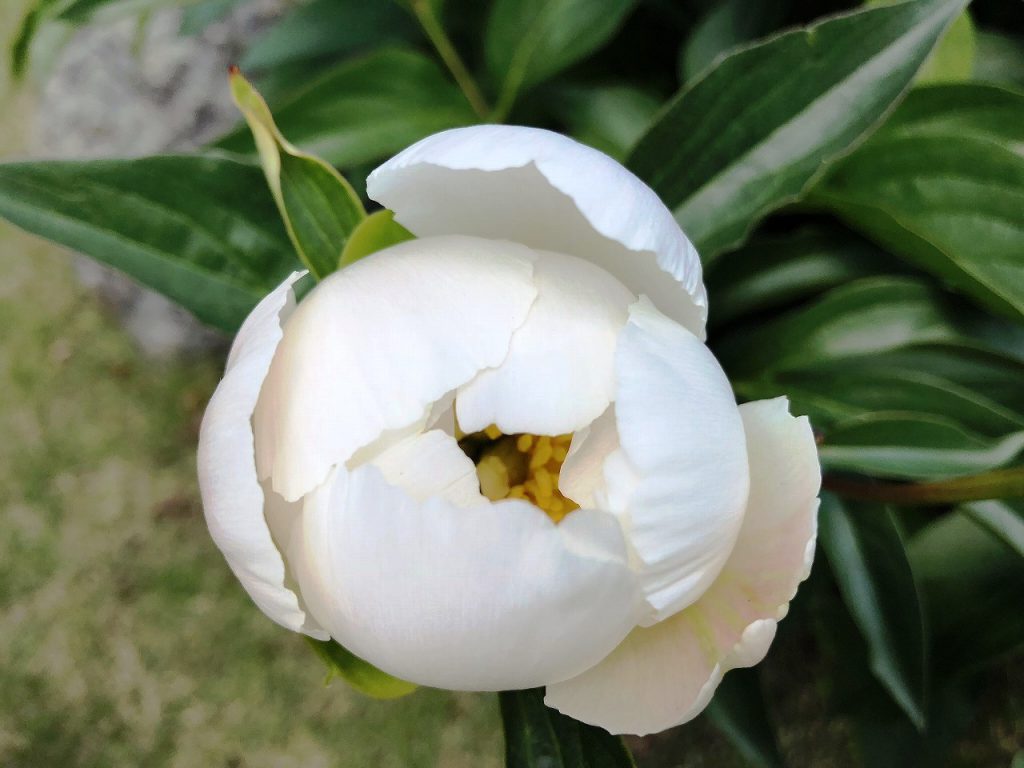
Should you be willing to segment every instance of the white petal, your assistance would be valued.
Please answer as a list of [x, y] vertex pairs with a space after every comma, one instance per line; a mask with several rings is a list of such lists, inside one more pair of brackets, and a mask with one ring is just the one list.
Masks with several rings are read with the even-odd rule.
[[466, 234], [517, 241], [537, 249], [565, 253], [588, 259], [616, 276], [634, 292], [647, 294], [661, 310], [703, 339], [707, 305], [699, 257], [665, 205], [650, 188], [610, 157], [558, 134], [534, 128], [488, 125], [449, 130], [421, 140], [374, 171], [367, 180], [368, 196], [394, 211], [397, 220], [417, 235]]
[[[728, 380], [711, 353], [693, 334], [662, 315], [644, 298], [631, 308], [630, 319], [620, 338], [616, 360], [618, 385], [615, 407], [621, 451], [614, 454], [618, 461], [627, 463], [633, 472], [606, 473], [608, 497], [629, 496], [624, 525], [639, 561], [645, 593], [658, 621], [692, 603], [712, 583], [733, 547], [747, 500], [749, 476], [743, 426]], [[617, 480], [627, 476], [632, 486], [623, 492]]]
[[[205, 514], [212, 537], [243, 586], [257, 604], [270, 618], [288, 628], [322, 638], [328, 636], [305, 613], [295, 592], [286, 585], [287, 575], [284, 561], [268, 526], [268, 517], [273, 516], [257, 478], [251, 420], [261, 386], [281, 337], [281, 322], [295, 305], [290, 286], [302, 275], [296, 272], [260, 303], [245, 321], [234, 342], [223, 378], [210, 401], [201, 426], [198, 453], [198, 473]], [[286, 534], [287, 525], [283, 514], [276, 516], [281, 534]]]
[[604, 484], [604, 467], [609, 455], [620, 447], [615, 420], [614, 406], [610, 406], [601, 416], [588, 426], [574, 433], [568, 453], [560, 471], [559, 486], [561, 493], [583, 507], [609, 509], [600, 494]]
[[567, 714], [616, 732], [641, 734], [659, 731], [694, 718], [707, 704], [728, 669], [754, 665], [764, 657], [799, 583], [807, 576], [813, 558], [820, 473], [813, 437], [806, 419], [789, 417], [785, 399], [750, 403], [741, 407], [747, 438], [751, 470], [750, 502], [735, 548], [718, 579], [696, 604], [652, 627], [635, 630], [606, 660], [577, 678], [548, 688], [547, 703]]
[[272, 487], [288, 500], [295, 500], [322, 482], [333, 465], [348, 461], [358, 449], [371, 443], [388, 430], [402, 430], [428, 417], [430, 405], [486, 368], [499, 365], [506, 357], [513, 332], [523, 323], [537, 294], [532, 279], [533, 252], [517, 244], [455, 236], [411, 241], [388, 248], [326, 278], [304, 300], [289, 319], [261, 394], [254, 420], [260, 477], [272, 477]]
[[419, 502], [409, 493], [388, 483], [377, 467], [366, 465], [350, 471], [339, 465], [325, 484], [306, 498], [303, 516], [303, 553], [296, 555], [296, 571], [311, 611], [345, 647], [389, 673], [419, 684], [459, 690], [502, 690], [529, 687], [572, 677], [600, 660], [625, 637], [636, 621], [638, 602], [634, 578], [626, 564], [622, 532], [614, 518], [602, 512], [578, 510], [556, 527], [543, 513], [525, 502], [508, 501], [465, 509], [437, 496]]
[[423, 501], [432, 496], [439, 496], [461, 507], [466, 507], [486, 503], [487, 499], [481, 494], [475, 466], [450, 435], [441, 430], [432, 430], [411, 437], [394, 445], [374, 458], [371, 463], [378, 469], [389, 484], [400, 488], [417, 501]]
[[513, 337], [507, 358], [498, 368], [486, 370], [459, 390], [455, 404], [460, 427], [467, 432], [479, 431], [494, 423], [506, 434], [529, 433], [552, 435], [569, 433], [588, 425], [606, 409], [614, 393], [614, 355], [618, 334], [626, 321], [627, 309], [636, 297], [609, 273], [582, 259], [557, 253], [538, 252], [533, 275], [539, 293], [526, 320]]

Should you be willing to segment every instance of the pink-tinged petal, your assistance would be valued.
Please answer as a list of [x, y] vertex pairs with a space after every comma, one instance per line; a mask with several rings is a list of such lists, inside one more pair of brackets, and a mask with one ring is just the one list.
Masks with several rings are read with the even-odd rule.
[[289, 531], [288, 511], [276, 505], [278, 500], [266, 498], [257, 477], [251, 419], [261, 387], [282, 334], [281, 324], [294, 307], [291, 285], [302, 275], [295, 273], [260, 303], [245, 321], [234, 342], [223, 378], [210, 401], [202, 423], [198, 452], [199, 480], [206, 518], [212, 537], [241, 583], [259, 607], [272, 619], [285, 627], [323, 639], [328, 636], [306, 613], [297, 595], [291, 588], [279, 545], [286, 546], [285, 542], [275, 542], [276, 535], [287, 536]]
[[376, 169], [367, 180], [368, 196], [394, 211], [397, 220], [417, 235], [465, 234], [520, 242], [535, 249], [560, 252], [587, 259], [614, 275], [634, 293], [649, 295], [659, 309], [703, 339], [708, 306], [699, 257], [665, 205], [650, 188], [612, 158], [564, 136], [544, 130], [513, 126], [486, 125], [449, 130], [423, 139]]
[[623, 520], [652, 613], [644, 624], [664, 619], [695, 601], [717, 576], [733, 548], [747, 501], [749, 475], [743, 425], [729, 382], [715, 358], [701, 341], [642, 299], [630, 309], [630, 318], [620, 337], [616, 359], [617, 390], [615, 408], [620, 447], [606, 461], [606, 493], [613, 511], [625, 501]]
[[702, 712], [727, 670], [754, 665], [763, 659], [774, 637], [778, 621], [784, 617], [800, 582], [808, 576], [814, 552], [820, 472], [814, 440], [806, 418], [792, 418], [785, 399], [748, 403], [741, 407], [750, 457], [751, 480], [750, 501], [736, 545], [718, 579], [694, 605], [654, 626], [634, 630], [623, 644], [599, 664], [578, 677], [548, 688], [546, 703], [571, 716], [618, 733], [646, 734], [684, 723]]

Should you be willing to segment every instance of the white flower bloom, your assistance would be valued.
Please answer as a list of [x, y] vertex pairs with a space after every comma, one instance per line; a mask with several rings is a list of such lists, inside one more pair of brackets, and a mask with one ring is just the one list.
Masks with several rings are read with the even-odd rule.
[[199, 459], [201, 487], [211, 533], [239, 579], [262, 610], [287, 628], [336, 641], [385, 671], [415, 683], [462, 690], [507, 690], [546, 685], [548, 704], [573, 717], [621, 733], [649, 733], [684, 722], [701, 712], [726, 670], [759, 662], [813, 558], [820, 471], [809, 423], [789, 416], [785, 399], [737, 406], [727, 379], [703, 342], [706, 302], [697, 254], [653, 191], [612, 160], [561, 136], [534, 129], [488, 126], [442, 132], [406, 150], [370, 175], [367, 190], [419, 238], [381, 251], [323, 280], [296, 308], [289, 279], [257, 307], [240, 331], [203, 423]]

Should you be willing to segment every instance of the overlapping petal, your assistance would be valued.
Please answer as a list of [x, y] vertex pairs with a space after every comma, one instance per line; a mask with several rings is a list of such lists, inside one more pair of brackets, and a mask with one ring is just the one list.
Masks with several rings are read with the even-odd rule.
[[367, 181], [368, 196], [394, 211], [398, 221], [419, 236], [463, 234], [517, 241], [536, 249], [560, 252], [586, 258], [614, 275], [635, 293], [648, 295], [662, 311], [704, 339], [707, 302], [698, 255], [666, 207], [649, 187], [610, 157], [558, 134], [534, 128], [489, 125], [449, 130], [421, 140], [374, 171]]
[[431, 471], [389, 480], [372, 463], [352, 470], [338, 466], [325, 484], [305, 498], [300, 546], [291, 553], [303, 593], [315, 617], [347, 648], [389, 673], [420, 684], [462, 690], [502, 690], [535, 686], [572, 677], [598, 661], [620, 642], [635, 623], [639, 602], [620, 527], [612, 515], [580, 509], [556, 527], [538, 508], [518, 500], [464, 507], [444, 496], [461, 497], [458, 490], [425, 496], [423, 487], [456, 489], [470, 460], [460, 456], [452, 438], [438, 431], [428, 440], [450, 440], [451, 451], [433, 450], [427, 458]]
[[304, 300], [288, 321], [259, 399], [254, 419], [258, 470], [286, 500], [296, 500], [324, 481], [331, 467], [349, 460], [355, 452], [388, 431], [401, 430], [426, 418], [430, 405], [486, 368], [497, 366], [506, 358], [513, 333], [522, 325], [537, 294], [532, 276], [534, 253], [521, 245], [469, 237], [455, 236], [416, 240], [391, 247], [328, 277]]
[[557, 253], [537, 252], [533, 275], [539, 293], [525, 322], [514, 334], [507, 358], [497, 368], [484, 371], [459, 390], [456, 403], [459, 426], [467, 432], [479, 431], [494, 423], [506, 434], [531, 433], [554, 435], [572, 432], [588, 425], [606, 409], [614, 394], [614, 357], [617, 337], [626, 320], [628, 307], [636, 300], [632, 293], [609, 273], [582, 259]]
[[202, 423], [198, 452], [198, 472], [206, 519], [213, 538], [241, 583], [259, 607], [272, 619], [288, 628], [322, 638], [327, 636], [306, 614], [296, 593], [287, 585], [286, 567], [268, 523], [267, 502], [257, 477], [251, 420], [261, 386], [282, 335], [281, 324], [295, 306], [291, 286], [301, 275], [295, 272], [255, 308], [238, 333], [229, 356], [225, 374], [210, 402]]
[[748, 490], [748, 468], [743, 426], [728, 379], [709, 350], [693, 334], [664, 316], [644, 297], [631, 308], [629, 321], [620, 336], [616, 357], [616, 420], [620, 446], [605, 462], [606, 493], [611, 508], [622, 514], [632, 547], [638, 559], [646, 597], [653, 611], [647, 623], [666, 618], [694, 601], [714, 580], [732, 549], [742, 521]]
[[786, 400], [780, 399], [741, 406], [750, 460], [751, 482], [749, 503], [736, 545], [716, 581], [695, 604], [655, 626], [638, 629], [604, 661], [577, 678], [548, 688], [546, 703], [571, 716], [616, 732], [641, 734], [659, 731], [692, 719], [706, 706], [725, 673], [730, 669], [756, 664], [764, 657], [799, 583], [808, 575], [814, 551], [820, 472], [813, 436], [806, 419], [790, 417]]

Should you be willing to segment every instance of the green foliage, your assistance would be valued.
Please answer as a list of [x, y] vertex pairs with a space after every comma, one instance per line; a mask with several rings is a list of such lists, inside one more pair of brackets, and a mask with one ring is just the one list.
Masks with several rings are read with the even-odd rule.
[[393, 699], [407, 695], [416, 689], [416, 685], [391, 676], [355, 655], [336, 642], [332, 641], [321, 641], [306, 637], [306, 639], [315, 652], [324, 662], [328, 668], [328, 683], [335, 677], [339, 677], [360, 692], [378, 699]]
[[612, 736], [602, 729], [575, 721], [545, 706], [543, 689], [501, 692], [499, 698], [505, 733], [506, 759], [505, 763], [508, 768], [634, 768], [635, 764], [620, 738]]
[[130, 160], [24, 162], [0, 165], [0, 214], [24, 229], [80, 251], [125, 272], [146, 285], [161, 292], [213, 326], [229, 331], [236, 329], [255, 304], [297, 266], [257, 166], [216, 155], [154, 157]]
[[657, 191], [707, 260], [742, 241], [755, 223], [769, 211], [797, 198], [825, 161], [846, 150], [878, 123], [907, 87], [949, 23], [964, 6], [965, 0], [935, 0], [860, 11], [779, 36], [732, 54], [687, 87], [668, 106], [630, 154], [628, 165]]
[[[847, 716], [863, 764], [884, 768], [943, 764], [975, 712], [982, 672], [1022, 649], [1024, 630], [1018, 603], [1024, 586], [1024, 513], [1019, 502], [998, 497], [1020, 494], [1024, 432], [1024, 99], [1024, 48], [1019, 27], [992, 27], [992, 11], [956, 0], [873, 3], [831, 18], [814, 15], [854, 3], [638, 2], [631, 0], [446, 0], [310, 0], [296, 4], [242, 56], [274, 111], [238, 77], [234, 92], [249, 122], [214, 143], [219, 152], [130, 160], [0, 164], [0, 217], [101, 260], [164, 293], [216, 327], [232, 331], [256, 302], [303, 260], [319, 277], [411, 236], [385, 210], [366, 215], [354, 192], [374, 165], [429, 133], [491, 119], [561, 130], [626, 162], [659, 193], [703, 254], [710, 301], [710, 342], [743, 400], [789, 395], [794, 412], [811, 416], [829, 489], [819, 519], [824, 557], [800, 595], [812, 596], [783, 626], [798, 635], [812, 630], [829, 671], [830, 712]], [[508, 766], [631, 766], [622, 741], [545, 708], [540, 690], [501, 693]], [[775, 736], [776, 702], [762, 693], [756, 670], [729, 672], [707, 714], [750, 764], [783, 766], [789, 745]], [[45, 46], [40, 35], [176, 0], [36, 0], [12, 42], [12, 65], [20, 72]], [[398, 695], [410, 689], [332, 643], [314, 645], [334, 673], [372, 695]], [[182, 31], [195, 33], [245, 0], [203, 0], [185, 9]]]
[[299, 151], [282, 136], [264, 100], [236, 70], [231, 74], [231, 90], [236, 103], [244, 114], [254, 137], [268, 184], [299, 258], [318, 280], [337, 269], [342, 252], [352, 232], [365, 219], [365, 212], [357, 195], [345, 179], [330, 165], [316, 157]]

